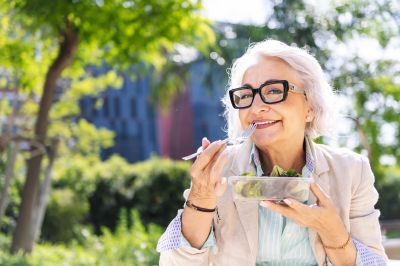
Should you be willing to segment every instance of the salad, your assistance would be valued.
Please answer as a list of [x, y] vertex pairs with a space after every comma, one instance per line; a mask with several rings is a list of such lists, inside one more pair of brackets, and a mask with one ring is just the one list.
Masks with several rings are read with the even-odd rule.
[[[309, 191], [309, 185], [308, 178], [302, 178], [300, 174], [291, 169], [287, 171], [278, 166], [274, 166], [270, 177], [255, 177], [255, 173], [244, 173], [239, 177], [233, 178], [231, 182], [236, 196], [240, 198], [251, 199], [261, 199], [276, 200], [278, 201], [288, 197], [294, 198], [300, 201], [305, 201], [308, 199]], [[247, 178], [243, 178], [243, 176], [250, 176]]]

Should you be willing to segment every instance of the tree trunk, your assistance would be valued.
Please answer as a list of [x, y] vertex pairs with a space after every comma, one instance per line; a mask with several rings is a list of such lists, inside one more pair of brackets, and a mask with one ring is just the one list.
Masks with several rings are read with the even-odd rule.
[[[75, 54], [79, 44], [79, 40], [76, 32], [71, 24], [67, 22], [66, 29], [61, 33], [61, 37], [58, 56], [49, 68], [46, 77], [40, 102], [39, 111], [35, 126], [35, 140], [40, 143], [44, 144], [47, 136], [48, 120], [53, 98], [54, 91], [56, 87], [56, 83], [62, 72], [71, 62]], [[14, 232], [11, 249], [11, 253], [15, 254], [16, 252], [21, 251], [24, 253], [31, 253], [34, 242], [34, 235], [32, 223], [32, 216], [36, 202], [36, 196], [40, 181], [40, 171], [43, 154], [38, 155], [30, 158], [27, 163], [27, 173], [22, 195], [22, 201], [15, 231]], [[31, 151], [35, 148], [31, 146]]]
[[0, 198], [0, 224], [1, 224], [3, 216], [8, 205], [9, 197], [8, 191], [14, 172], [14, 167], [18, 152], [19, 148], [18, 143], [10, 142], [9, 147], [9, 154], [7, 160], [6, 170], [5, 171], [4, 182], [1, 193]]
[[52, 172], [58, 149], [59, 139], [54, 138], [48, 154], [49, 160], [47, 167], [45, 171], [45, 176], [40, 188], [38, 196], [39, 196], [37, 203], [37, 208], [36, 206], [37, 211], [34, 215], [32, 226], [33, 226], [34, 238], [35, 243], [40, 238], [41, 230], [43, 222], [48, 201], [48, 197], [51, 190], [51, 186]]

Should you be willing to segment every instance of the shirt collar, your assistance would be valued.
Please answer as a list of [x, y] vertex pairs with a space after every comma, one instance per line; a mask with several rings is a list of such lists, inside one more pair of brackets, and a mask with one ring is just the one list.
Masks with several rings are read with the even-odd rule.
[[[306, 163], [302, 170], [302, 177], [308, 177], [310, 176], [314, 169], [314, 159], [311, 150], [311, 146], [310, 146], [312, 141], [307, 135], [305, 138], [305, 147]], [[253, 142], [250, 154], [249, 163], [250, 164], [254, 164], [254, 165], [256, 169], [256, 175], [261, 177], [264, 173], [262, 169], [261, 164], [259, 157], [259, 151], [257, 147], [256, 147]]]

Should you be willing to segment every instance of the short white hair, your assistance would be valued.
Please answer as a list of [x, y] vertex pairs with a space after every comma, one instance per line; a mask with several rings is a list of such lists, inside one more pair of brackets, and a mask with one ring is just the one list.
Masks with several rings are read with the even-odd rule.
[[307, 123], [305, 134], [314, 139], [320, 136], [330, 134], [332, 122], [336, 119], [336, 109], [334, 107], [336, 97], [324, 74], [320, 65], [316, 59], [305, 50], [297, 47], [290, 46], [282, 42], [274, 40], [266, 40], [261, 42], [251, 44], [243, 56], [235, 60], [230, 71], [229, 81], [226, 93], [222, 101], [225, 108], [224, 116], [227, 122], [227, 129], [228, 137], [233, 138], [240, 136], [243, 130], [239, 118], [239, 110], [233, 108], [230, 101], [228, 91], [233, 88], [240, 87], [242, 84], [243, 77], [247, 69], [251, 66], [255, 59], [262, 57], [273, 57], [278, 58], [284, 61], [297, 72], [300, 79], [303, 83], [308, 102], [314, 113], [314, 118], [312, 122]]

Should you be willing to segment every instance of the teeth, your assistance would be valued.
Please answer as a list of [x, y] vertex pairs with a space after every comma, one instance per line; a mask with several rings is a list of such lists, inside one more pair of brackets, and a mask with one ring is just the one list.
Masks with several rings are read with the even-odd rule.
[[268, 121], [264, 122], [260, 122], [254, 123], [257, 125], [274, 124], [272, 123], [278, 122], [276, 121]]

